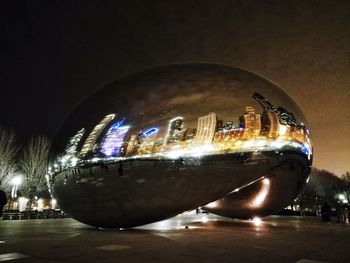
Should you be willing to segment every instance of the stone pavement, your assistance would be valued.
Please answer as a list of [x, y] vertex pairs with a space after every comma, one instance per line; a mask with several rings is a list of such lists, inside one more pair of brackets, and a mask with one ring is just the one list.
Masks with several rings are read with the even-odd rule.
[[281, 217], [275, 216], [265, 218], [260, 222], [233, 220], [212, 215], [187, 213], [165, 221], [129, 230], [101, 230], [84, 225], [72, 219], [56, 219], [9, 221], [0, 221], [0, 262], [24, 263], [29, 262], [141, 262], [295, 262], [302, 263], [325, 262], [350, 262], [350, 226], [331, 223], [322, 223], [316, 218]]

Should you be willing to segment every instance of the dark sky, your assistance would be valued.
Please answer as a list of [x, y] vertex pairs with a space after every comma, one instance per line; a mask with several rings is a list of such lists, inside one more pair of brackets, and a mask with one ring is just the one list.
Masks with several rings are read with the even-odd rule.
[[235, 0], [219, 1], [188, 1], [5, 1], [0, 8], [1, 35], [0, 74], [0, 125], [14, 128], [23, 141], [30, 136], [44, 133], [52, 138], [68, 113], [87, 96], [117, 78], [129, 73], [164, 64], [184, 62], [206, 62], [221, 63], [245, 68], [258, 73], [279, 84], [297, 103], [303, 110], [309, 122], [315, 149], [315, 167], [331, 170], [339, 175], [350, 169], [350, 1], [239, 1]]

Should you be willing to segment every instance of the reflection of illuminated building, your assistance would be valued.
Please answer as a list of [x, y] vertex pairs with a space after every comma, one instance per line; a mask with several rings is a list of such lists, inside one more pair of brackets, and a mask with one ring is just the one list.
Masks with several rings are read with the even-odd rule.
[[146, 154], [153, 153], [155, 145], [155, 142], [157, 138], [158, 129], [154, 128], [152, 128], [143, 133], [142, 134], [144, 137], [137, 151], [140, 154]]
[[136, 151], [140, 144], [140, 143], [139, 139], [137, 135], [131, 135], [129, 141], [127, 142], [126, 151], [126, 155], [128, 156], [133, 155]]
[[123, 144], [125, 136], [130, 127], [131, 126], [122, 126], [122, 124], [124, 120], [121, 120], [110, 127], [105, 135], [101, 144], [101, 150], [100, 150], [106, 157], [118, 155]]
[[183, 140], [184, 136], [183, 125], [183, 117], [177, 117], [169, 121], [169, 124], [167, 133], [164, 144], [172, 144]]
[[163, 152], [165, 148], [164, 147], [164, 139], [162, 138], [156, 138], [154, 142], [153, 151], [153, 153], [158, 153]]
[[271, 103], [268, 100], [258, 93], [253, 93], [253, 98], [262, 106], [264, 111], [263, 112], [261, 119], [262, 125], [261, 129], [262, 135], [271, 138], [277, 138], [279, 134], [279, 118], [277, 113], [275, 109]]
[[270, 138], [277, 138], [279, 134], [279, 121], [278, 116], [276, 112], [270, 109], [266, 110], [265, 109], [262, 115], [262, 135], [266, 136]]
[[244, 130], [243, 128], [237, 128], [235, 129], [231, 129], [227, 131], [225, 130], [216, 132], [215, 134], [214, 141], [216, 143], [228, 143], [232, 142], [236, 140], [239, 140], [243, 138]]
[[306, 142], [307, 134], [303, 127], [297, 126], [292, 126], [291, 129], [290, 134], [290, 138], [293, 140], [295, 140], [303, 143]]
[[260, 114], [256, 113], [253, 107], [246, 107], [246, 113], [241, 117], [243, 122], [244, 130], [243, 139], [248, 139], [253, 138], [259, 136], [261, 129], [261, 119]]
[[255, 92], [253, 95], [253, 98], [262, 106], [264, 110], [273, 109], [273, 105], [264, 97], [260, 94]]
[[216, 115], [213, 111], [207, 115], [199, 118], [198, 119], [198, 123], [196, 136], [194, 140], [195, 145], [196, 144], [205, 144], [210, 143], [212, 142], [217, 128], [217, 124], [218, 120]]
[[139, 146], [137, 150], [138, 153], [141, 154], [148, 154], [153, 153], [156, 139], [156, 133], [154, 133], [149, 136], [142, 139], [142, 141]]
[[185, 131], [184, 135], [184, 139], [186, 142], [190, 142], [191, 141], [195, 138], [196, 134], [196, 129], [192, 128], [187, 128]]
[[77, 132], [74, 136], [69, 139], [69, 142], [67, 146], [65, 151], [67, 155], [74, 155], [76, 154], [78, 145], [85, 132], [85, 128], [83, 128]]
[[279, 137], [280, 139], [284, 139], [288, 140], [289, 138], [290, 132], [291, 130], [291, 126], [287, 125], [279, 124], [279, 129], [278, 134], [279, 132]]
[[297, 122], [293, 114], [282, 107], [278, 107], [277, 110], [278, 115], [280, 123], [284, 125], [297, 126]]
[[84, 144], [80, 152], [81, 155], [84, 156], [89, 152], [93, 150], [95, 146], [96, 142], [96, 141], [101, 133], [108, 124], [109, 123], [114, 119], [115, 115], [116, 114], [111, 114], [105, 116], [98, 125], [96, 125], [92, 132], [89, 135], [84, 143]]
[[223, 127], [223, 131], [224, 130], [228, 131], [234, 128], [233, 122], [232, 121], [229, 121], [225, 122], [225, 123]]

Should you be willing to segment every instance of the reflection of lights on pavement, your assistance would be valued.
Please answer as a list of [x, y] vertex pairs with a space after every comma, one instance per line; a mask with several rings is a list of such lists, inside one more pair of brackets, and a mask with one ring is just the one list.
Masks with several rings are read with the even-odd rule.
[[255, 207], [260, 207], [262, 205], [266, 198], [269, 191], [270, 185], [270, 180], [266, 178], [262, 180], [262, 185], [258, 193], [254, 199], [251, 203], [252, 206]]
[[263, 223], [262, 222], [261, 218], [257, 217], [254, 217], [252, 220], [252, 221], [255, 226], [259, 226]]

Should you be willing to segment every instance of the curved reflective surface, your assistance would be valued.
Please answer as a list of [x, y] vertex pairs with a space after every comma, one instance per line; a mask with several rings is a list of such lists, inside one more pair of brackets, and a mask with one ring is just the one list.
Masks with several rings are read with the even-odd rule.
[[161, 220], [217, 200], [216, 205], [207, 205], [207, 209], [219, 214], [234, 217], [249, 217], [255, 214], [263, 215], [278, 211], [295, 197], [308, 176], [312, 160], [311, 142], [303, 114], [294, 102], [276, 85], [257, 75], [244, 70], [223, 65], [203, 64], [178, 64], [142, 71], [115, 81], [89, 97], [73, 112], [63, 125], [54, 142], [48, 178], [51, 190], [62, 208], [77, 220], [94, 226], [118, 228], [131, 227]]

